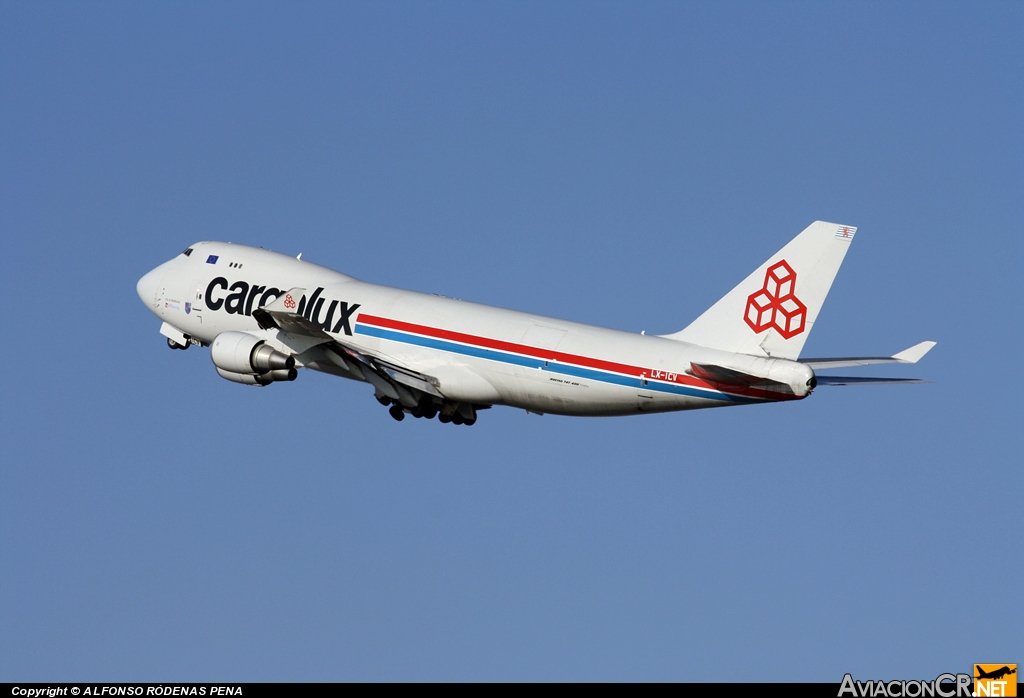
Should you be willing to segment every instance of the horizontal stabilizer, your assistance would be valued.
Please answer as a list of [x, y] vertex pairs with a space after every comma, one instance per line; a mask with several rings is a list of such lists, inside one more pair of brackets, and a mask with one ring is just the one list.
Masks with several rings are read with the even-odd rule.
[[916, 363], [938, 343], [934, 341], [925, 341], [896, 354], [891, 357], [905, 363]]
[[818, 386], [827, 385], [835, 385], [839, 386], [848, 385], [879, 384], [917, 384], [930, 383], [931, 381], [918, 379], [894, 378], [856, 377], [824, 376], [816, 376]]
[[809, 366], [815, 371], [819, 370], [881, 364], [897, 364], [916, 363], [936, 345], [936, 341], [925, 341], [894, 355], [890, 357], [846, 357], [797, 359], [802, 363]]

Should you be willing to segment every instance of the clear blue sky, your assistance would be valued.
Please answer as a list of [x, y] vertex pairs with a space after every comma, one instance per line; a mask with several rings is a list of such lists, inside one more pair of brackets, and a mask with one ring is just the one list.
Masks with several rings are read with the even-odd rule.
[[[0, 4], [0, 270], [7, 293], [0, 415], [0, 680], [658, 679], [839, 681], [847, 670], [859, 678], [929, 678], [979, 662], [1022, 662], [1022, 408], [1024, 8], [1020, 3], [595, 3], [208, 4], [7, 2]], [[390, 418], [365, 385], [305, 372], [296, 383], [252, 390], [217, 378], [206, 351], [170, 352], [134, 288], [140, 275], [200, 239], [270, 246], [372, 281], [635, 331], [676, 332], [815, 218], [861, 227], [805, 350], [808, 355], [888, 354], [929, 338], [940, 344], [921, 364], [892, 373], [935, 380], [930, 386], [823, 388], [803, 403], [616, 419], [543, 418], [503, 407], [484, 413], [473, 428]]]

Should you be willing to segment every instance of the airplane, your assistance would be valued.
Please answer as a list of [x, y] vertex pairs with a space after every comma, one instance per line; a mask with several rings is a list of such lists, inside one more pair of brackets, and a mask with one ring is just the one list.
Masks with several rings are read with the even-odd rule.
[[914, 379], [819, 376], [818, 371], [863, 365], [917, 363], [937, 342], [925, 341], [891, 356], [798, 358], [856, 232], [856, 227], [817, 221], [809, 226], [682, 331], [659, 336], [615, 330], [364, 282], [306, 260], [260, 248], [222, 242], [200, 242], [141, 277], [136, 288], [143, 303], [163, 321], [160, 331], [172, 349], [209, 346], [217, 374], [230, 381], [256, 387], [295, 380], [299, 367], [371, 384], [376, 398], [398, 422], [407, 415], [472, 426], [481, 410], [500, 404], [536, 413], [581, 416], [617, 416], [806, 399], [820, 385], [928, 382]]
[[976, 665], [976, 679], [989, 679], [998, 680], [1008, 675], [1016, 673], [1016, 668], [1011, 669], [1009, 666], [1004, 666], [991, 672], [987, 672], [981, 669], [980, 666]]

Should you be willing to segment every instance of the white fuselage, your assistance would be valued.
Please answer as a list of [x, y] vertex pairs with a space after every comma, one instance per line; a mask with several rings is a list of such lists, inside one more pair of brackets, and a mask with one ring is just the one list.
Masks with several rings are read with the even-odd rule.
[[[509, 405], [540, 413], [575, 415], [618, 415], [690, 409], [801, 398], [810, 393], [811, 370], [797, 362], [720, 351], [661, 337], [635, 334], [363, 282], [332, 270], [276, 252], [228, 243], [204, 242], [153, 270], [138, 283], [139, 296], [157, 316], [197, 343], [211, 344], [222, 331], [240, 331], [254, 334], [275, 348], [295, 357], [298, 366], [364, 380], [328, 361], [314, 339], [291, 335], [279, 329], [262, 330], [252, 312], [269, 304], [290, 288], [305, 288], [306, 316], [339, 342], [355, 350], [436, 378], [446, 400], [477, 405]], [[705, 381], [688, 373], [692, 363], [712, 364], [771, 378], [793, 387], [791, 395]]]

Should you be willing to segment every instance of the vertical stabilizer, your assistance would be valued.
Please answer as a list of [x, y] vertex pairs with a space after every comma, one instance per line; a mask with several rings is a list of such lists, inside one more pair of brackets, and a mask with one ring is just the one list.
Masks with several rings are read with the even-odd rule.
[[856, 232], [856, 227], [817, 221], [803, 231], [685, 329], [666, 337], [707, 347], [740, 353], [797, 360]]

